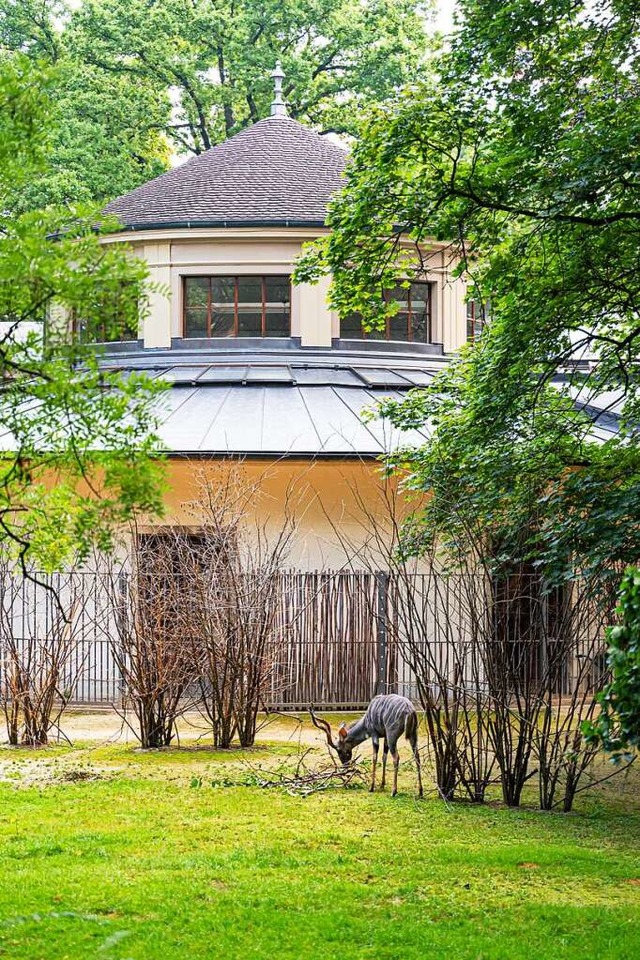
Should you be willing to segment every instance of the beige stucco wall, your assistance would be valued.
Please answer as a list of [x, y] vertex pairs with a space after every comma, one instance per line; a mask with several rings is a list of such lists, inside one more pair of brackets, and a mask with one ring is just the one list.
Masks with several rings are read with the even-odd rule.
[[[142, 329], [145, 347], [169, 347], [172, 338], [182, 337], [182, 299], [183, 277], [193, 275], [220, 274], [291, 274], [305, 242], [316, 238], [321, 231], [300, 229], [208, 228], [192, 228], [177, 230], [157, 230], [115, 235], [107, 238], [107, 242], [129, 242], [134, 253], [148, 262], [150, 275], [149, 309]], [[404, 249], [408, 260], [422, 267], [423, 275], [433, 283], [433, 338], [444, 345], [445, 353], [459, 348], [466, 340], [465, 283], [452, 277], [452, 263], [448, 246], [438, 244], [414, 257], [410, 244]], [[339, 337], [339, 318], [328, 306], [329, 278], [324, 278], [316, 285], [302, 284], [292, 288], [291, 320], [292, 336], [301, 338], [302, 346], [329, 347], [332, 339]]]
[[[142, 332], [145, 347], [169, 347], [172, 339], [183, 336], [183, 278], [187, 276], [215, 274], [224, 275], [291, 274], [305, 242], [316, 239], [319, 230], [279, 230], [191, 228], [180, 230], [161, 230], [115, 235], [108, 238], [106, 242], [127, 242], [135, 255], [145, 259], [149, 266], [149, 305]], [[337, 325], [337, 316], [328, 308], [327, 297], [329, 282], [325, 279], [316, 285], [304, 284], [292, 287], [291, 322], [293, 337], [300, 337], [303, 346], [331, 346], [332, 329]]]
[[185, 461], [173, 459], [167, 462], [166, 513], [162, 521], [141, 526], [142, 530], [175, 525], [197, 529], [201, 514], [197, 505], [208, 483], [215, 489], [223, 486], [229, 473], [235, 477], [240, 491], [250, 491], [247, 505], [242, 495], [244, 520], [250, 531], [265, 524], [271, 536], [276, 535], [290, 517], [294, 519], [295, 531], [288, 560], [290, 567], [303, 570], [340, 569], [350, 565], [361, 568], [366, 566], [363, 552], [378, 556], [382, 569], [386, 566], [373, 540], [388, 531], [391, 519], [407, 515], [409, 504], [397, 490], [397, 483], [383, 480], [379, 463], [373, 461], [321, 460], [315, 461], [287, 459], [276, 461], [249, 460]]
[[149, 285], [148, 308], [143, 324], [142, 336], [146, 347], [170, 347], [172, 299], [170, 295], [171, 285], [171, 242], [167, 241], [145, 243], [135, 248], [135, 252], [148, 263], [149, 271]]

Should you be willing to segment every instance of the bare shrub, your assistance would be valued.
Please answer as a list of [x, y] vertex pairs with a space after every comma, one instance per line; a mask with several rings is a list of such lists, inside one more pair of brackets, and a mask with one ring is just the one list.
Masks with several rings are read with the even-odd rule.
[[425, 716], [435, 762], [438, 790], [444, 798], [451, 798], [460, 794], [475, 803], [484, 801], [487, 787], [493, 781], [495, 764], [489, 732], [489, 703], [478, 636], [478, 624], [468, 605], [478, 603], [478, 584], [473, 578], [466, 582], [445, 576], [430, 565], [425, 573], [417, 571], [400, 558], [396, 563], [395, 575], [403, 585], [403, 630], [397, 637], [405, 659], [414, 674]]
[[39, 574], [31, 580], [20, 571], [5, 564], [0, 571], [0, 646], [1, 666], [0, 695], [9, 744], [35, 747], [47, 745], [51, 729], [59, 729], [61, 716], [72, 698], [82, 669], [81, 623], [89, 603], [82, 574], [69, 573], [50, 576]]
[[487, 725], [488, 700], [473, 617], [469, 617], [461, 594], [450, 579], [439, 573], [433, 555], [425, 563], [406, 556], [402, 550], [402, 527], [407, 511], [394, 481], [384, 480], [379, 484], [377, 502], [364, 498], [357, 489], [351, 488], [357, 512], [351, 519], [358, 533], [350, 537], [342, 526], [334, 525], [335, 533], [352, 568], [378, 572], [378, 579], [387, 582], [386, 596], [381, 604], [379, 597], [370, 613], [372, 618], [383, 618], [387, 643], [398, 651], [409, 672], [403, 692], [418, 699], [423, 709], [438, 791], [445, 800], [460, 794], [475, 802], [481, 802], [492, 778], [495, 762], [490, 747]]
[[540, 807], [547, 810], [561, 803], [565, 812], [570, 810], [581, 779], [591, 765], [597, 751], [584, 738], [581, 726], [596, 710], [596, 695], [604, 678], [601, 667], [604, 627], [615, 605], [602, 581], [595, 577], [587, 579], [577, 576], [572, 582], [553, 587], [527, 563], [510, 566], [508, 572], [492, 573], [490, 569], [462, 561], [460, 574], [456, 576], [467, 599], [469, 619], [473, 624], [487, 699], [486, 733], [499, 770], [504, 803], [519, 806], [526, 781], [537, 777]]
[[132, 728], [144, 749], [169, 746], [177, 733], [177, 721], [190, 704], [185, 697], [197, 674], [189, 644], [185, 636], [184, 583], [179, 567], [173, 537], [136, 536], [136, 547], [132, 569], [127, 571], [114, 562], [106, 575], [111, 602], [116, 611], [116, 634], [110, 636], [112, 651], [123, 680], [127, 704], [131, 706], [137, 722]]
[[506, 565], [470, 532], [452, 567], [444, 570], [438, 545], [421, 543], [419, 559], [405, 553], [407, 530], [403, 525], [406, 510], [394, 483], [382, 482], [376, 505], [352, 491], [357, 505], [358, 537], [349, 539], [338, 525], [334, 529], [352, 566], [370, 571], [384, 571], [388, 585], [382, 613], [379, 602], [371, 611], [371, 617], [384, 616], [386, 636], [402, 654], [424, 712], [438, 789], [445, 799], [460, 795], [481, 803], [489, 783], [500, 782], [504, 802], [512, 807], [520, 804], [525, 783], [537, 776], [540, 806], [546, 810], [558, 805], [568, 812], [597, 751], [582, 735], [582, 723], [592, 718], [597, 709], [596, 695], [604, 682], [604, 627], [614, 615], [615, 599], [608, 588], [611, 578], [577, 576], [560, 588], [546, 583], [543, 575], [527, 563]]
[[215, 472], [200, 475], [198, 498], [184, 506], [188, 521], [187, 525], [131, 531], [134, 546], [130, 570], [113, 564], [109, 572], [109, 593], [116, 612], [116, 636], [111, 638], [113, 652], [136, 723], [134, 730], [143, 747], [168, 746], [176, 736], [178, 718], [189, 708], [198, 707], [209, 722], [215, 746], [227, 749], [236, 737], [242, 746], [252, 746], [267, 687], [271, 693], [279, 680], [284, 683], [280, 660], [285, 629], [281, 616], [282, 567], [295, 528], [288, 511], [289, 494], [272, 519], [260, 509], [261, 521], [254, 520], [256, 503], [261, 497], [260, 481], [249, 482], [240, 463], [226, 462]]
[[286, 629], [279, 614], [283, 582], [283, 568], [295, 529], [289, 510], [289, 494], [272, 517], [256, 520], [256, 504], [261, 498], [260, 482], [250, 482], [238, 465], [235, 469], [221, 469], [219, 475], [202, 481], [199, 499], [190, 505], [190, 514], [198, 532], [199, 544], [197, 555], [183, 549], [183, 570], [188, 570], [189, 590], [189, 635], [198, 672], [201, 707], [211, 726], [214, 743], [226, 749], [236, 736], [242, 746], [251, 746], [255, 741], [258, 714], [265, 701], [267, 690], [273, 697], [276, 684], [282, 681], [281, 665]]
[[[590, 769], [599, 750], [583, 733], [583, 723], [593, 720], [598, 710], [597, 695], [609, 678], [605, 655], [605, 629], [613, 620], [616, 603], [615, 591], [610, 589], [609, 583], [594, 577], [575, 581], [565, 595], [561, 605], [556, 605], [553, 618], [549, 617], [549, 593], [546, 597], [548, 629], [544, 636], [540, 651], [542, 663], [541, 677], [544, 694], [544, 708], [535, 732], [534, 756], [538, 766], [539, 797], [542, 810], [560, 806], [566, 812], [571, 810], [576, 793], [596, 783], [599, 779], [590, 777]], [[588, 783], [582, 785], [586, 774]]]

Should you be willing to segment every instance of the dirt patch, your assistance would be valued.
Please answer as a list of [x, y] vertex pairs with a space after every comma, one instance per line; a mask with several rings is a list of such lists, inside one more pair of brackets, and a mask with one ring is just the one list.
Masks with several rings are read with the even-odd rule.
[[76, 769], [71, 769], [62, 772], [57, 779], [63, 782], [73, 782], [92, 781], [103, 778], [103, 775], [94, 770]]
[[[135, 744], [137, 740], [132, 730], [135, 725], [135, 717], [131, 715], [120, 716], [114, 710], [74, 711], [65, 712], [61, 721], [61, 731], [57, 738], [51, 739], [63, 743], [67, 739], [74, 743], [85, 741], [111, 743]], [[324, 737], [313, 726], [308, 715], [293, 716], [274, 715], [261, 718], [256, 739], [256, 745], [280, 742], [299, 743], [306, 746], [321, 745], [325, 742]], [[178, 724], [178, 741], [180, 745], [208, 745], [211, 741], [209, 731], [201, 716], [193, 711], [182, 716]]]
[[113, 771], [99, 768], [74, 766], [72, 761], [66, 764], [50, 759], [4, 759], [0, 759], [0, 782], [10, 783], [17, 787], [43, 787], [61, 783], [91, 782], [107, 778]]

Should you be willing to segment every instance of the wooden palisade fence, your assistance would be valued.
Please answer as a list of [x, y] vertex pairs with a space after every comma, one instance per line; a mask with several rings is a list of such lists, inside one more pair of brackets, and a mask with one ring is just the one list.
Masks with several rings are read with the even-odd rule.
[[[422, 668], [422, 682], [431, 670], [434, 692], [445, 676], [454, 684], [484, 688], [484, 677], [472, 660], [473, 647], [487, 640], [487, 623], [509, 651], [509, 665], [524, 678], [534, 682], [551, 647], [556, 661], [554, 677], [558, 695], [566, 693], [578, 682], [584, 687], [599, 682], [603, 661], [602, 618], [581, 616], [557, 625], [535, 624], [549, 606], [537, 600], [525, 618], [512, 612], [521, 598], [485, 596], [469, 601], [468, 584], [460, 578], [417, 573], [400, 580], [385, 572], [343, 571], [302, 572], [277, 572], [278, 606], [273, 640], [275, 655], [269, 683], [263, 694], [265, 707], [287, 710], [304, 709], [310, 702], [321, 708], [352, 709], [364, 707], [377, 692], [398, 692], [419, 700], [415, 659], [427, 658], [431, 666]], [[119, 613], [104, 575], [90, 572], [77, 572], [24, 579], [6, 575], [0, 581], [0, 689], [3, 699], [10, 698], [12, 671], [21, 660], [42, 673], [51, 662], [52, 651], [65, 639], [64, 656], [56, 661], [54, 681], [59, 694], [74, 704], [96, 706], [122, 702], [126, 692], [113, 650]], [[120, 590], [128, 591], [128, 575], [120, 574]], [[580, 630], [579, 638], [557, 634]], [[461, 674], [461, 659], [468, 664]]]

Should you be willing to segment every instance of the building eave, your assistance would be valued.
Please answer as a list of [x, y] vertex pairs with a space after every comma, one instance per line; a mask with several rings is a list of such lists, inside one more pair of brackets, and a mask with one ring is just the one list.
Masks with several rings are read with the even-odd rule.
[[207, 451], [196, 450], [192, 451], [161, 451], [162, 458], [173, 461], [207, 461], [211, 460], [268, 461], [306, 462], [311, 461], [356, 462], [380, 463], [384, 457], [384, 453], [368, 453], [320, 452], [313, 450], [306, 451], [284, 452], [276, 450], [245, 453], [222, 449]]
[[294, 219], [250, 220], [222, 219], [220, 220], [196, 220], [174, 221], [142, 221], [138, 223], [127, 224], [122, 226], [122, 232], [137, 232], [145, 230], [178, 229], [211, 228], [305, 228], [322, 229], [327, 227], [325, 220], [298, 220]]

